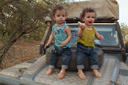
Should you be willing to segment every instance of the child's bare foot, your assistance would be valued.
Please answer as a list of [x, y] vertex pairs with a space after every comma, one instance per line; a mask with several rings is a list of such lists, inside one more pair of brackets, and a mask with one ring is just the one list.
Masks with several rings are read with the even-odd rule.
[[86, 77], [83, 72], [84, 71], [78, 71], [78, 75], [80, 79], [85, 80], [86, 78]]
[[93, 69], [93, 73], [97, 78], [101, 78], [103, 76], [97, 71], [99, 70]]
[[46, 73], [46, 75], [49, 75], [53, 73], [54, 71], [54, 69], [49, 69]]
[[59, 79], [63, 79], [64, 78], [66, 74], [65, 71], [60, 71], [60, 72], [57, 77]]

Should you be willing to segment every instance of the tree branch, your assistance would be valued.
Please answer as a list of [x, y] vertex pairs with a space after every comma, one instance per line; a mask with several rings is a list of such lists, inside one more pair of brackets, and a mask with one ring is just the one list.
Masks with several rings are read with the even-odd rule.
[[27, 32], [25, 32], [25, 34], [29, 33], [35, 30], [41, 26], [38, 26], [36, 27], [31, 30]]
[[13, 2], [14, 1], [19, 1], [17, 0], [12, 0], [4, 2], [1, 6], [0, 4], [0, 8], [3, 7], [3, 6]]

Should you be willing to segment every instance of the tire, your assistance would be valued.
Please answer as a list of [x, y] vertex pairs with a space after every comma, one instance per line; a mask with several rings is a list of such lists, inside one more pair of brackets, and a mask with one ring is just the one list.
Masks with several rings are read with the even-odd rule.
[[[75, 51], [77, 50], [72, 50], [72, 56], [70, 60], [69, 65], [67, 70], [76, 71], [77, 71], [76, 63], [75, 58]], [[95, 48], [96, 53], [97, 51], [99, 62], [99, 68], [103, 63], [103, 58], [104, 54], [102, 50], [96, 47]], [[84, 65], [84, 69], [82, 70], [90, 70], [90, 63], [88, 57], [86, 57]], [[53, 46], [49, 47], [46, 51], [46, 59], [47, 63], [49, 63], [49, 59], [51, 51], [53, 48]], [[61, 69], [61, 64], [62, 62], [61, 57], [59, 57], [56, 63], [56, 66], [54, 67]]]

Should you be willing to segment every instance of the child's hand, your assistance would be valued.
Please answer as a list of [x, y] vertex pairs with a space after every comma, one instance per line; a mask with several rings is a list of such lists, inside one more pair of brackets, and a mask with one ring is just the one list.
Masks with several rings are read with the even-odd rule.
[[66, 44], [65, 40], [64, 42], [63, 40], [61, 43], [61, 46], [65, 46]]
[[78, 22], [79, 27], [81, 25], [83, 24], [80, 22]]
[[84, 30], [85, 29], [85, 25], [80, 22], [78, 22], [79, 27], [80, 25], [81, 30]]
[[85, 25], [81, 24], [83, 25], [80, 25], [81, 30], [84, 30], [85, 29]]
[[50, 44], [46, 44], [44, 48], [46, 49], [49, 45]]
[[100, 40], [103, 40], [104, 38], [101, 34], [99, 37]]

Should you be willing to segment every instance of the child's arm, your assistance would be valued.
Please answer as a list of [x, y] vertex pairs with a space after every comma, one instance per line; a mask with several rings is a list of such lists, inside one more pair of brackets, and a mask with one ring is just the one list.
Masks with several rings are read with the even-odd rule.
[[[80, 27], [77, 35], [79, 36], [77, 37], [81, 37], [83, 34], [85, 27], [84, 25], [80, 25]], [[84, 29], [83, 30], [83, 28], [84, 28]]]
[[78, 22], [79, 28], [78, 35], [77, 33], [78, 37], [81, 37], [84, 31], [85, 27], [85, 25], [80, 22]]
[[95, 28], [95, 37], [100, 40], [103, 40], [104, 38], [101, 34], [100, 36], [96, 29]]
[[64, 30], [65, 34], [66, 32], [68, 36], [66, 40], [61, 42], [61, 46], [65, 46], [71, 39], [72, 37], [70, 29], [67, 25], [66, 28]]
[[44, 48], [46, 49], [50, 44], [52, 41], [54, 37], [53, 30], [48, 41]]

